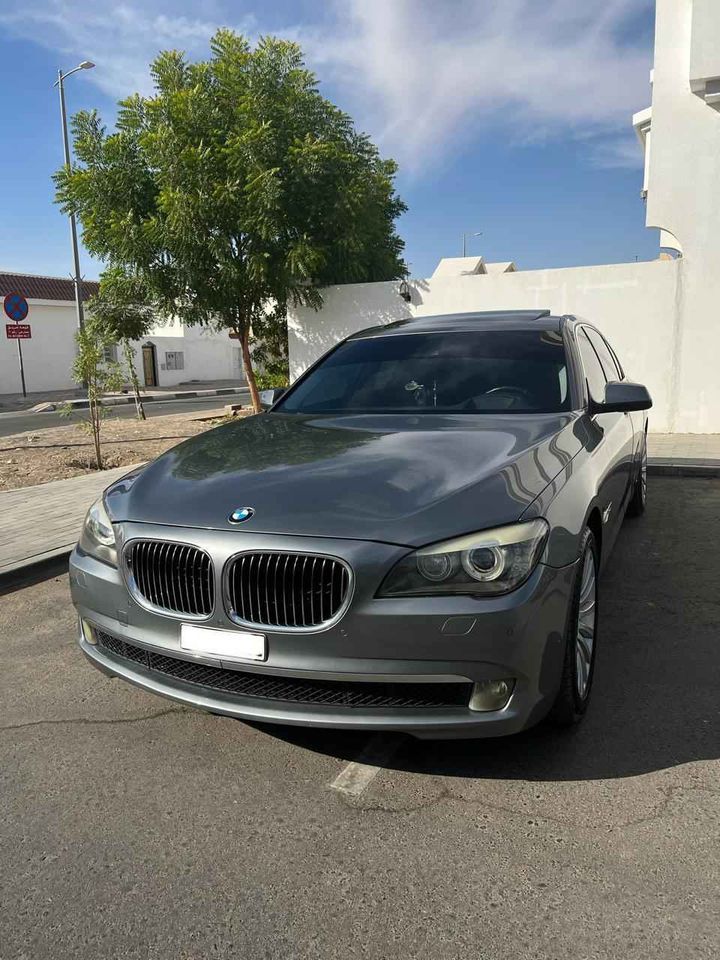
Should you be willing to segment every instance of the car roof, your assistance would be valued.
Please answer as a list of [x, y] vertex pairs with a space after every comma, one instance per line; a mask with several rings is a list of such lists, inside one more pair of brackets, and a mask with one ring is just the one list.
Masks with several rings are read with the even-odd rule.
[[480, 330], [545, 330], [559, 332], [564, 321], [573, 321], [572, 317], [552, 315], [549, 310], [515, 310], [459, 313], [414, 317], [364, 329], [353, 334], [346, 339], [351, 340], [409, 334], [418, 334], [442, 332], [474, 332]]

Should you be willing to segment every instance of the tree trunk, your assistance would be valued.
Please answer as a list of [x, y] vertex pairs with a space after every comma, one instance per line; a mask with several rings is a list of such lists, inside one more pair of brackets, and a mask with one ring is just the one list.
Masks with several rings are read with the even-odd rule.
[[240, 341], [245, 374], [250, 392], [252, 402], [255, 414], [261, 411], [259, 394], [255, 377], [249, 345], [249, 325], [243, 329], [235, 331], [238, 335]]
[[134, 351], [127, 339], [123, 341], [123, 349], [134, 393], [137, 416], [142, 420], [146, 420], [143, 402], [141, 397], [139, 382], [134, 364]]
[[98, 470], [102, 470], [103, 466], [100, 439], [100, 417], [101, 413], [97, 399], [96, 397], [90, 400], [90, 412], [96, 460], [96, 466]]

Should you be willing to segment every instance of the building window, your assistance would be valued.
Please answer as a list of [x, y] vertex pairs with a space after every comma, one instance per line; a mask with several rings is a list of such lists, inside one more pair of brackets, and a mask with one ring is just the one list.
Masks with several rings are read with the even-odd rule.
[[117, 345], [108, 345], [103, 348], [103, 361], [106, 363], [113, 363], [117, 362]]
[[184, 370], [184, 353], [181, 351], [170, 351], [165, 353], [165, 364], [166, 370]]
[[651, 139], [651, 127], [648, 125], [645, 132], [644, 147], [644, 174], [643, 185], [641, 195], [644, 199], [648, 195], [650, 179], [650, 161]]

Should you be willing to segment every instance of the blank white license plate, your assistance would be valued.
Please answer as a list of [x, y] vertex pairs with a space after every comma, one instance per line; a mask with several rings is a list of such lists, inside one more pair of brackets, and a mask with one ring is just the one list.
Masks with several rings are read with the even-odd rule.
[[182, 649], [190, 652], [220, 657], [226, 659], [261, 661], [265, 660], [267, 655], [266, 637], [261, 634], [231, 630], [209, 629], [183, 623], [181, 627], [180, 645]]

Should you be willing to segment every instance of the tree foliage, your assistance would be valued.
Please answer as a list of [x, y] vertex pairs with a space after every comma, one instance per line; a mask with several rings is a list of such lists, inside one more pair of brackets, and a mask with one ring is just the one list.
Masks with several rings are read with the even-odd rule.
[[77, 166], [56, 172], [57, 202], [80, 218], [86, 247], [139, 286], [153, 307], [186, 323], [214, 325], [237, 332], [253, 400], [257, 402], [250, 350], [250, 335], [261, 338], [284, 323], [287, 305], [321, 306], [320, 287], [335, 283], [386, 280], [403, 275], [402, 242], [395, 230], [395, 219], [406, 209], [394, 189], [395, 163], [381, 158], [370, 140], [356, 130], [350, 118], [319, 93], [314, 75], [306, 69], [297, 44], [267, 36], [253, 50], [246, 39], [228, 30], [219, 30], [212, 39], [210, 60], [190, 64], [180, 51], [162, 52], [151, 66], [155, 90], [151, 97], [133, 95], [120, 102], [116, 130], [108, 134], [96, 112], [81, 112], [72, 121]]
[[95, 327], [109, 343], [120, 345], [127, 374], [133, 388], [137, 414], [140, 419], [146, 419], [135, 363], [136, 352], [133, 342], [146, 337], [158, 321], [157, 313], [149, 299], [149, 294], [144, 284], [138, 278], [127, 274], [121, 267], [110, 267], [102, 274], [98, 293], [88, 301], [88, 312]]

